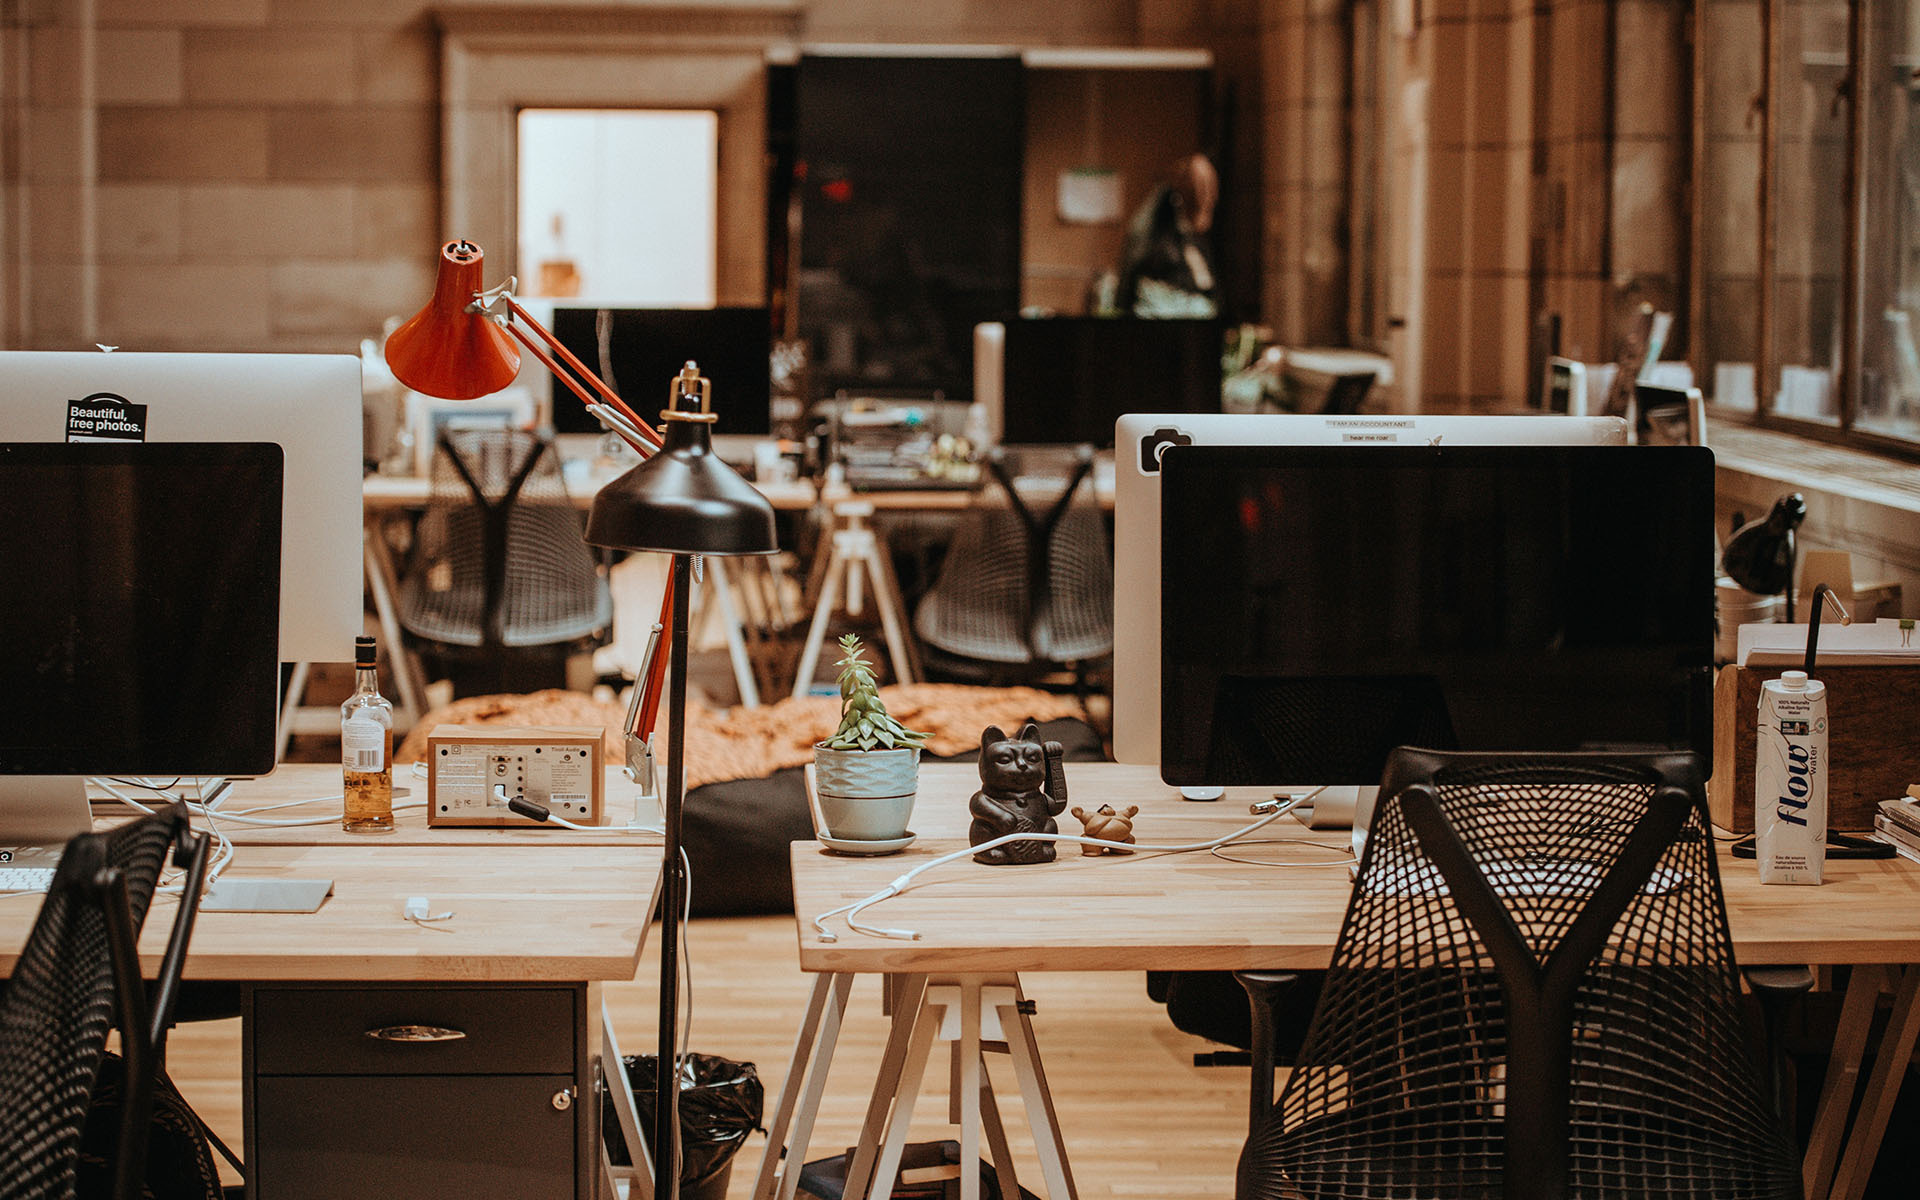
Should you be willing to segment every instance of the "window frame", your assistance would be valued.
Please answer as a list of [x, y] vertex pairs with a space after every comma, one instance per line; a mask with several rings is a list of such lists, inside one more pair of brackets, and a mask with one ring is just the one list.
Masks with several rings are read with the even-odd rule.
[[[1844, 223], [1836, 321], [1838, 355], [1832, 367], [1836, 422], [1774, 412], [1783, 357], [1778, 346], [1781, 232], [1781, 117], [1791, 79], [1782, 62], [1785, 46], [1783, 30], [1790, 0], [1765, 0], [1759, 6], [1763, 54], [1758, 105], [1761, 130], [1757, 186], [1759, 221], [1754, 407], [1748, 409], [1709, 402], [1709, 412], [1715, 419], [1754, 426], [1826, 443], [1853, 447], [1920, 462], [1920, 431], [1911, 436], [1859, 427], [1860, 387], [1866, 361], [1865, 232], [1870, 210], [1868, 104], [1862, 103], [1862, 81], [1871, 78], [1873, 41], [1867, 5], [1909, 3], [1913, 0], [1847, 0], [1846, 65], [1834, 102], [1846, 111], [1840, 210]], [[1698, 147], [1706, 136], [1707, 107], [1705, 57], [1714, 50], [1696, 35], [1695, 140]], [[1695, 186], [1696, 222], [1712, 218]], [[1703, 299], [1697, 288], [1691, 300], [1696, 324], [1703, 314]], [[1697, 376], [1706, 349], [1694, 338]], [[1697, 236], [1693, 240], [1697, 260], [1704, 242]], [[1696, 260], [1696, 279], [1705, 276]]]

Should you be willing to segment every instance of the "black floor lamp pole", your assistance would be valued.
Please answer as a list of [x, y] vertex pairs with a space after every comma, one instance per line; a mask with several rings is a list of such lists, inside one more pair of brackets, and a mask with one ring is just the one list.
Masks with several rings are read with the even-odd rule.
[[678, 1200], [677, 1048], [679, 919], [686, 907], [687, 883], [681, 857], [681, 822], [684, 786], [684, 739], [687, 681], [688, 628], [692, 557], [678, 554], [673, 556], [672, 615], [668, 685], [668, 732], [667, 777], [663, 795], [663, 885], [661, 911], [659, 1034], [654, 1137], [656, 1200]]

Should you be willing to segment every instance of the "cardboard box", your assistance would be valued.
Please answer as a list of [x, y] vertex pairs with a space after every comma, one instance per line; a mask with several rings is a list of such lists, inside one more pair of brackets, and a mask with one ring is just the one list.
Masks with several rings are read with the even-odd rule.
[[[1816, 676], [1827, 686], [1829, 775], [1828, 790], [1829, 828], [1844, 832], [1871, 832], [1879, 801], [1904, 795], [1907, 786], [1920, 781], [1920, 666], [1890, 665], [1820, 666]], [[1719, 670], [1714, 688], [1713, 771], [1708, 790], [1712, 819], [1723, 828], [1744, 834], [1753, 831], [1757, 712], [1762, 682], [1777, 677], [1790, 666], [1742, 667], [1729, 665]]]

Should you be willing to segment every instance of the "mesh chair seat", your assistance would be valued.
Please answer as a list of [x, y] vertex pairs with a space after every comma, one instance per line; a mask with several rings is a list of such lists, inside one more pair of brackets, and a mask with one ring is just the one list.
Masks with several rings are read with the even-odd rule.
[[[1113, 649], [1112, 567], [1103, 517], [1092, 497], [1088, 458], [1067, 482], [1065, 493], [1043, 498], [1053, 507], [1036, 515], [1034, 507], [1043, 497], [1024, 497], [1000, 463], [994, 465], [999, 488], [984, 488], [963, 516], [934, 587], [924, 597], [914, 615], [915, 633], [929, 646], [958, 658], [1012, 666], [1083, 662], [1107, 656]], [[1036, 553], [1035, 538], [1044, 538], [1044, 553]]]
[[1693, 756], [1469, 755], [1400, 750], [1391, 758], [1358, 879], [1297, 1069], [1241, 1154], [1239, 1197], [1797, 1197], [1800, 1180], [1790, 1145], [1767, 1107], [1742, 1024], [1738, 984], [1704, 803], [1702, 770]]
[[422, 521], [416, 565], [401, 588], [400, 621], [407, 632], [445, 652], [496, 646], [517, 648], [591, 643], [604, 635], [613, 620], [610, 593], [582, 539], [580, 521], [549, 443], [517, 429], [443, 432], [435, 457], [430, 507]]
[[[98, 878], [111, 867], [122, 873], [131, 934], [137, 937], [166, 858], [187, 818], [180, 812], [141, 819], [104, 834], [80, 834], [67, 843], [26, 944], [0, 998], [0, 1196], [10, 1200], [71, 1197], [86, 1116], [117, 1009], [113, 935]], [[126, 1147], [131, 1131], [145, 1122], [146, 1110], [130, 1104], [119, 1145]], [[184, 956], [184, 936], [175, 929]]]

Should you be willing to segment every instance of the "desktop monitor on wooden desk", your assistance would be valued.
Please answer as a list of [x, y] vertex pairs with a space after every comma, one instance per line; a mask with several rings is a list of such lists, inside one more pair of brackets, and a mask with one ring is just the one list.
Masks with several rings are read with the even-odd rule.
[[273, 770], [279, 674], [278, 650], [283, 455], [279, 446], [262, 443], [0, 443], [0, 493], [8, 496], [9, 516], [0, 526], [0, 603], [11, 645], [0, 659], [0, 846], [43, 827], [29, 815], [47, 804], [75, 815], [53, 846], [84, 827], [83, 775], [255, 775]]

